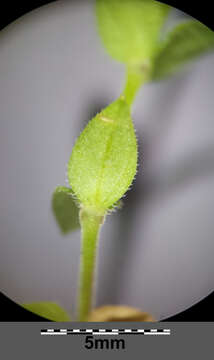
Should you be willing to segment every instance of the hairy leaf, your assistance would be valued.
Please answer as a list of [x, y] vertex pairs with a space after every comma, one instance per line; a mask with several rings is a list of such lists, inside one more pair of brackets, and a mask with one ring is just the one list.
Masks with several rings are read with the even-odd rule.
[[170, 32], [169, 32], [165, 40], [161, 45], [159, 51], [154, 59], [153, 72], [151, 78], [155, 80], [163, 78], [172, 74], [181, 68], [182, 65], [209, 51], [214, 49], [214, 32], [201, 23], [194, 20], [189, 21], [178, 25]]
[[80, 227], [79, 220], [79, 209], [76, 204], [74, 200], [73, 193], [72, 189], [62, 186], [58, 186], [55, 190], [52, 197], [52, 207], [54, 215], [62, 233], [66, 234]]
[[37, 302], [39, 303], [34, 303], [24, 304], [21, 306], [30, 311], [38, 315], [48, 319], [54, 321], [58, 322], [71, 321], [71, 320], [67, 312], [56, 303], [52, 302]]
[[113, 58], [123, 63], [131, 65], [147, 63], [154, 52], [161, 28], [169, 11], [170, 7], [166, 5], [153, 0], [96, 0], [96, 11], [99, 33], [107, 51]]
[[103, 110], [90, 121], [80, 135], [75, 144], [68, 165], [68, 178], [70, 185], [80, 202], [84, 205], [101, 211], [106, 210], [122, 197], [131, 184], [136, 173], [137, 161], [137, 145], [136, 138], [132, 121], [130, 114], [130, 109], [122, 96]]

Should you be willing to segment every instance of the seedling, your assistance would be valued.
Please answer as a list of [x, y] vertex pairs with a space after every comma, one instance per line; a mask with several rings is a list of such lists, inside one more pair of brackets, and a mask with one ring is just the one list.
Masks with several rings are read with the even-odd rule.
[[[115, 100], [93, 118], [89, 122], [78, 138], [72, 150], [67, 169], [69, 188], [63, 186], [57, 187], [53, 195], [52, 202], [54, 214], [62, 232], [67, 233], [80, 226], [82, 238], [81, 243], [80, 268], [76, 319], [80, 321], [87, 321], [92, 309], [94, 302], [96, 251], [101, 229], [105, 222], [106, 216], [121, 205], [121, 199], [132, 185], [136, 174], [138, 161], [138, 171], [141, 171], [142, 165], [137, 155], [137, 143], [132, 116], [132, 106], [136, 95], [141, 86], [146, 83], [160, 80], [172, 75], [181, 69], [183, 65], [200, 55], [211, 50], [214, 46], [214, 35], [212, 31], [196, 20], [185, 20], [164, 35], [163, 28], [172, 9], [168, 6], [153, 0], [96, 0], [95, 7], [97, 22], [97, 27], [106, 52], [115, 60], [120, 62], [126, 72], [123, 92]], [[37, 304], [24, 305], [32, 311], [37, 312]], [[42, 311], [43, 316], [54, 320], [48, 312]], [[91, 347], [98, 347], [98, 342], [91, 343]], [[60, 319], [65, 322], [65, 314]], [[103, 346], [104, 342], [100, 342], [99, 347]]]

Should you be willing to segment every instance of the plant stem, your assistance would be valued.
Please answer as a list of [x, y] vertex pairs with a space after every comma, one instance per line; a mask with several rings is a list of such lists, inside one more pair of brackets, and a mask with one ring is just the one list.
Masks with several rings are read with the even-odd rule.
[[99, 235], [100, 228], [103, 223], [104, 215], [99, 215], [95, 213], [91, 212], [86, 209], [80, 209], [80, 221], [82, 233], [81, 253], [80, 258], [80, 271], [78, 301], [78, 309], [77, 313], [78, 321], [87, 321], [87, 318], [92, 308], [93, 302], [94, 282], [96, 261], [97, 243], [98, 243]]
[[138, 90], [148, 79], [148, 70], [147, 66], [142, 67], [140, 68], [136, 66], [128, 66], [126, 70], [126, 80], [125, 87], [123, 93], [125, 97], [128, 104], [131, 105], [133, 102]]

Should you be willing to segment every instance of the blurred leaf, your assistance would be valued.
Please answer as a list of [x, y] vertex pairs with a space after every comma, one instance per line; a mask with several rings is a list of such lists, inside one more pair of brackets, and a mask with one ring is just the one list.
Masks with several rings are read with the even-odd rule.
[[172, 31], [168, 33], [167, 38], [163, 42], [154, 60], [154, 66], [152, 75], [152, 79], [156, 80], [163, 78], [172, 74], [178, 70], [182, 65], [211, 50], [214, 49], [214, 32], [201, 23], [197, 21], [187, 21], [189, 22], [182, 23], [176, 26]]
[[37, 303], [23, 304], [22, 307], [38, 315], [53, 321], [59, 322], [68, 321], [72, 321], [67, 313], [67, 312], [56, 303], [50, 302], [39, 302]]
[[130, 322], [130, 321], [135, 322], [143, 322], [152, 322], [156, 321], [152, 315], [148, 313], [144, 312], [136, 308], [131, 307], [123, 305], [106, 305], [99, 307], [92, 310], [87, 319], [87, 321], [92, 322], [114, 322], [118, 321], [119, 322], [123, 321]]
[[66, 234], [80, 227], [79, 220], [79, 209], [75, 202], [73, 197], [73, 193], [72, 189], [62, 186], [58, 186], [55, 190], [52, 197], [52, 208], [57, 222], [63, 234]]
[[100, 35], [108, 53], [115, 59], [119, 61], [130, 65], [141, 64], [148, 62], [155, 49], [160, 30], [164, 22], [170, 8], [169, 6], [160, 3], [156, 1], [150, 0], [96, 0], [96, 11], [98, 27]]

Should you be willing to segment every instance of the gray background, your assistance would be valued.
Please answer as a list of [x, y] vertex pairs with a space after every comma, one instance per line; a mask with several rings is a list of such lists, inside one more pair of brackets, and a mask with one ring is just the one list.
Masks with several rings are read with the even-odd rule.
[[[66, 166], [76, 137], [94, 114], [117, 97], [123, 88], [124, 68], [106, 55], [96, 31], [93, 2], [78, 2], [60, 1], [42, 7], [23, 17], [3, 30], [0, 35], [0, 236], [1, 243], [0, 262], [0, 290], [17, 303], [40, 301], [57, 301], [70, 312], [75, 310], [76, 292], [81, 235], [78, 230], [66, 237], [61, 236], [51, 212], [50, 199], [55, 186], [66, 184]], [[102, 231], [99, 249], [99, 265], [97, 289], [97, 305], [110, 304], [123, 304], [138, 307], [153, 314], [157, 319], [163, 319], [184, 310], [208, 295], [214, 288], [213, 236], [214, 226], [213, 218], [214, 202], [213, 182], [214, 178], [214, 124], [213, 119], [214, 65], [214, 54], [208, 54], [181, 73], [161, 83], [154, 83], [144, 86], [138, 94], [133, 111], [133, 115], [139, 143], [139, 169], [133, 188], [125, 197], [123, 209], [108, 217]], [[175, 11], [175, 21], [182, 19], [184, 15]]]
[[133, 335], [111, 336], [94, 336], [94, 339], [125, 339], [125, 349], [116, 350], [106, 349], [103, 350], [99, 349], [86, 350], [85, 345], [86, 336], [82, 335], [56, 336], [40, 336], [40, 329], [61, 328], [65, 329], [70, 328], [78, 329], [84, 327], [96, 329], [105, 328], [105, 323], [70, 323], [47, 323], [43, 322], [37, 323], [23, 323], [0, 323], [0, 335], [4, 340], [1, 345], [1, 352], [6, 360], [13, 358], [14, 356], [21, 355], [23, 359], [37, 360], [38, 358], [59, 359], [64, 354], [72, 356], [80, 355], [82, 359], [99, 359], [102, 353], [102, 359], [109, 359], [109, 355], [113, 359], [128, 359], [134, 355], [146, 356], [153, 360], [160, 358], [160, 354], [164, 355], [164, 359], [179, 359], [183, 358], [198, 359], [204, 358], [204, 354], [211, 354], [213, 350], [213, 337], [214, 323], [184, 323], [164, 323], [164, 328], [162, 323], [155, 323], [155, 326], [150, 323], [116, 323], [108, 323], [108, 328], [148, 329], [152, 328], [159, 329], [170, 329], [172, 334], [167, 336]]

